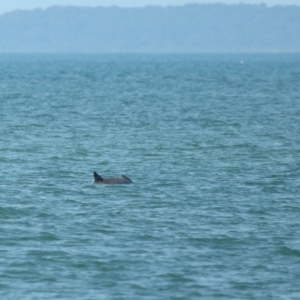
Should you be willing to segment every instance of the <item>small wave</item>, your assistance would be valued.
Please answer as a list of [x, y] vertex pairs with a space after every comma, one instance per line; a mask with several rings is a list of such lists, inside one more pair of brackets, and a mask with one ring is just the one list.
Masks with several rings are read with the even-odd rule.
[[282, 247], [281, 247], [279, 251], [282, 254], [288, 256], [293, 256], [300, 257], [300, 250], [291, 248], [286, 246]]
[[8, 207], [0, 207], [0, 219], [8, 219], [17, 217], [20, 213], [18, 210]]

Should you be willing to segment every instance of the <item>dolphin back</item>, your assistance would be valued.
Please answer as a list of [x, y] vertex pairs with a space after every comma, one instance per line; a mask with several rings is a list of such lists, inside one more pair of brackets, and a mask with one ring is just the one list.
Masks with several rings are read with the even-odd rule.
[[122, 178], [102, 178], [97, 172], [93, 172], [94, 176], [94, 183], [105, 184], [129, 184], [133, 183], [127, 176], [123, 175], [122, 174]]

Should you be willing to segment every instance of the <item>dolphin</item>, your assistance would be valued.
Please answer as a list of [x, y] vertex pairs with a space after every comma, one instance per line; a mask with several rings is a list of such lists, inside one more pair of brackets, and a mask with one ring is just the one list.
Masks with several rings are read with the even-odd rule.
[[97, 172], [93, 172], [94, 176], [94, 180], [93, 183], [100, 184], [129, 184], [133, 183], [127, 176], [123, 175], [122, 174], [122, 178], [102, 178]]

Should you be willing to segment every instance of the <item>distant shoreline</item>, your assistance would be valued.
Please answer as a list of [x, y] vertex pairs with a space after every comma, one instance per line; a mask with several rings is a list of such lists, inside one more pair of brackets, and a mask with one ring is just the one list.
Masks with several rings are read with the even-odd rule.
[[170, 6], [166, 7], [152, 6], [136, 8], [98, 7], [94, 8], [69, 6], [54, 6], [47, 9], [25, 10], [20, 10], [5, 14], [0, 16], [0, 53], [159, 53], [300, 53], [300, 6], [290, 5], [285, 6], [279, 5], [270, 7], [265, 5], [247, 4], [228, 5], [224, 4], [189, 4], [182, 6]]

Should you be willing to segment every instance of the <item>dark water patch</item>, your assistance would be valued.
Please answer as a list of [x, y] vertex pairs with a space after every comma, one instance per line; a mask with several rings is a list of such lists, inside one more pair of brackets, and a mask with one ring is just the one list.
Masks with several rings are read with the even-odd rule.
[[22, 210], [16, 209], [12, 207], [0, 207], [0, 219], [5, 219], [3, 220], [12, 219], [18, 218], [23, 216], [23, 214]]
[[281, 247], [279, 251], [279, 253], [285, 256], [291, 256], [299, 258], [300, 256], [300, 250], [291, 248], [286, 246], [285, 247]]

